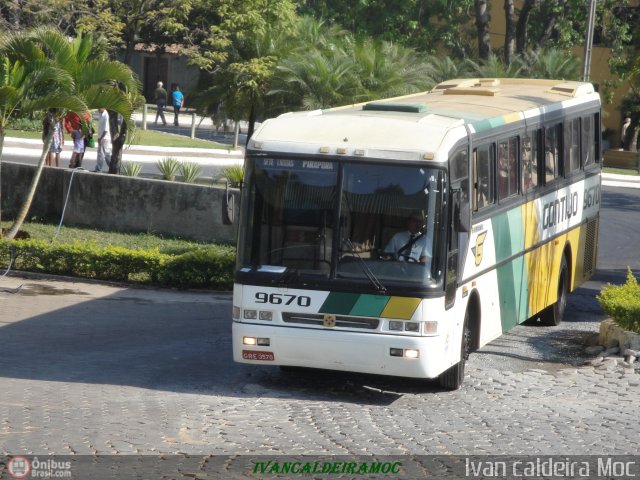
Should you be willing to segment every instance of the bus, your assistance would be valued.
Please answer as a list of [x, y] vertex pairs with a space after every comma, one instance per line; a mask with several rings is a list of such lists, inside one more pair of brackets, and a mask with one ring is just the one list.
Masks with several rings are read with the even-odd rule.
[[[595, 272], [601, 181], [601, 109], [599, 96], [590, 83], [541, 79], [474, 78], [444, 81], [428, 92], [324, 110], [287, 113], [264, 122], [248, 143], [242, 189], [232, 312], [233, 361], [249, 364], [301, 367], [438, 380], [444, 390], [460, 388], [468, 355], [527, 319], [537, 318], [551, 326], [562, 322], [568, 295]], [[398, 235], [413, 233], [413, 240], [398, 242]]]

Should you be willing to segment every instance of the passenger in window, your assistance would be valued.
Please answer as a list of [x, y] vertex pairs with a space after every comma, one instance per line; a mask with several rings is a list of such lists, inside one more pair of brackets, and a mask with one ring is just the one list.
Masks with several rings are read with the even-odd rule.
[[522, 187], [523, 191], [526, 191], [533, 187], [532, 179], [532, 175], [533, 167], [531, 158], [532, 156], [530, 139], [526, 138], [523, 143], [522, 156]]
[[424, 217], [419, 211], [414, 211], [407, 217], [407, 230], [396, 233], [392, 238], [384, 250], [383, 259], [411, 262], [426, 264], [431, 257], [431, 249], [424, 230]]
[[507, 151], [506, 144], [500, 143], [498, 150], [498, 194], [500, 199], [507, 197], [509, 194], [509, 174], [507, 158]]

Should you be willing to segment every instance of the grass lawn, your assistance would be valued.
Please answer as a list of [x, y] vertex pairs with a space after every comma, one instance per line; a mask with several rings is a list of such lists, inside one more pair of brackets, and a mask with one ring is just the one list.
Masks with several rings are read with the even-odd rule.
[[628, 175], [632, 175], [636, 176], [640, 175], [638, 171], [639, 170], [630, 169], [626, 169], [607, 167], [602, 168], [603, 173], [620, 174]]
[[[214, 142], [200, 139], [192, 139], [186, 136], [172, 134], [168, 133], [149, 130], [143, 130], [138, 128], [135, 132], [135, 136], [131, 144], [134, 145], [141, 145], [167, 147], [196, 148], [223, 149], [229, 150], [233, 147]], [[41, 140], [41, 133], [37, 131], [19, 130], [8, 129], [6, 135], [9, 137], [35, 139]]]
[[[91, 243], [97, 246], [119, 246], [131, 249], [158, 249], [161, 253], [174, 254], [179, 254], [197, 247], [207, 245], [213, 245], [213, 243], [203, 243], [177, 238], [168, 237], [147, 233], [126, 233], [102, 231], [85, 228], [66, 227], [64, 223], [56, 239], [57, 243], [72, 243], [76, 242]], [[30, 223], [25, 222], [21, 229], [29, 233], [31, 239], [50, 241], [54, 238], [58, 224]], [[11, 222], [2, 221], [2, 227], [7, 229], [11, 226]]]

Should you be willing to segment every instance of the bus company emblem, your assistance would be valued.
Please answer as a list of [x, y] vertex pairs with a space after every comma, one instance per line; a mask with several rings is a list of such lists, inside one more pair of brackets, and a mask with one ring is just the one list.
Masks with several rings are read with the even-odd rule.
[[475, 265], [478, 266], [481, 264], [483, 256], [483, 245], [488, 231], [486, 231], [479, 234], [476, 238], [476, 242], [475, 247], [472, 247], [472, 252], [475, 258]]
[[336, 326], [336, 316], [332, 314], [324, 314], [323, 321], [324, 328], [325, 327], [331, 328]]

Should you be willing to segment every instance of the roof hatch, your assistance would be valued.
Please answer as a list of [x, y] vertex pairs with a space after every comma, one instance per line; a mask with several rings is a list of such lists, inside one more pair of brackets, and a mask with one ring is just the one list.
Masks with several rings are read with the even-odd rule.
[[371, 102], [364, 105], [362, 109], [364, 111], [376, 111], [393, 112], [416, 113], [427, 113], [427, 107], [425, 104], [417, 103], [400, 103], [378, 102]]

